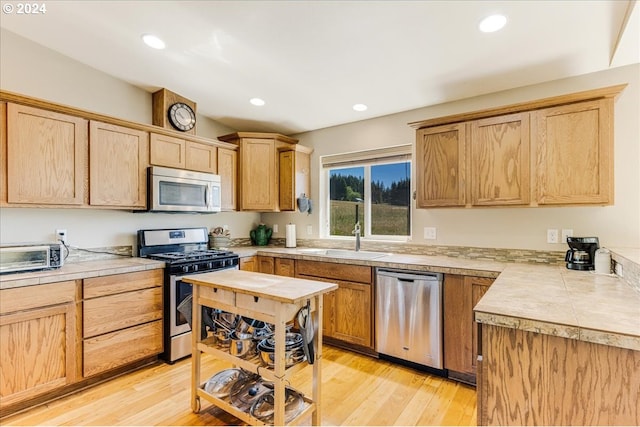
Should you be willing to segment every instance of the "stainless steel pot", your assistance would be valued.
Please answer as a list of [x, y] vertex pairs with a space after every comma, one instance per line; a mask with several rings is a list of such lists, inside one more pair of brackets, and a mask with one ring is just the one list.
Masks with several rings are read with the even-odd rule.
[[230, 336], [230, 343], [229, 352], [233, 355], [239, 357], [250, 357], [255, 355], [255, 343], [252, 338], [239, 338], [234, 331]]

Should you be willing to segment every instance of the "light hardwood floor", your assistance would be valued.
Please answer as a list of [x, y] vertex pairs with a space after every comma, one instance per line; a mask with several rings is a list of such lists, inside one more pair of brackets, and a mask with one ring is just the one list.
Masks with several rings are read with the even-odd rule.
[[[475, 388], [392, 363], [346, 351], [325, 345], [323, 349], [322, 382], [322, 425], [476, 425], [476, 393]], [[190, 406], [190, 383], [191, 369], [190, 358], [170, 365], [161, 362], [31, 410], [2, 419], [0, 425], [47, 425], [51, 426], [72, 425], [82, 426], [113, 425], [145, 426], [150, 425], [239, 425], [240, 421], [203, 401], [200, 414], [192, 413]], [[304, 370], [291, 380], [297, 390], [307, 393], [311, 392], [311, 370]], [[216, 373], [230, 365], [203, 354], [203, 376]], [[310, 425], [310, 417], [300, 423]]]

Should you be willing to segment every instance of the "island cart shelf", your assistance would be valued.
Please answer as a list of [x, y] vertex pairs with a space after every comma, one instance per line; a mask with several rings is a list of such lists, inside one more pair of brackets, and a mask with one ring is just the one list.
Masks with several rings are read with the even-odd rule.
[[[226, 399], [222, 399], [205, 392], [201, 375], [201, 354], [207, 353], [231, 363], [235, 366], [260, 375], [274, 384], [274, 425], [285, 425], [285, 396], [286, 384], [293, 375], [309, 365], [306, 361], [286, 368], [285, 351], [286, 324], [296, 316], [300, 309], [310, 303], [314, 318], [314, 345], [316, 352], [313, 366], [312, 397], [304, 396], [304, 409], [289, 424], [293, 424], [311, 413], [313, 425], [320, 425], [321, 419], [320, 403], [321, 395], [322, 332], [322, 316], [323, 294], [338, 289], [336, 284], [310, 280], [293, 278], [238, 270], [222, 270], [214, 272], [185, 276], [182, 280], [193, 285], [192, 354], [192, 382], [191, 405], [194, 412], [198, 413], [201, 408], [201, 397], [250, 425], [264, 425], [265, 423], [233, 405]], [[273, 324], [275, 343], [275, 362], [273, 368], [263, 367], [257, 357], [247, 360], [232, 355], [227, 351], [216, 346], [211, 338], [201, 340], [202, 305]]]

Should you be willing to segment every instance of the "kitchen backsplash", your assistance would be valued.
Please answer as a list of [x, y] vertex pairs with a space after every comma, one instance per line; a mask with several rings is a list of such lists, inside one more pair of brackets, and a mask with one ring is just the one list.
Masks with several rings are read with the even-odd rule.
[[65, 263], [71, 263], [107, 259], [112, 259], [122, 257], [131, 257], [133, 253], [133, 246], [114, 246], [112, 247], [108, 247], [85, 249], [80, 249], [72, 247], [69, 248], [69, 254], [67, 258], [65, 258]]
[[[401, 243], [381, 242], [374, 242], [368, 241], [361, 244], [361, 250], [389, 252], [418, 255], [443, 256], [503, 262], [515, 262], [554, 265], [564, 265], [565, 251], [543, 251], [519, 249], [502, 249], [454, 246], [431, 246]], [[297, 247], [354, 249], [354, 241], [313, 239], [297, 239]], [[232, 239], [231, 246], [252, 246], [251, 240], [247, 238]], [[269, 247], [285, 247], [285, 238], [272, 238]]]

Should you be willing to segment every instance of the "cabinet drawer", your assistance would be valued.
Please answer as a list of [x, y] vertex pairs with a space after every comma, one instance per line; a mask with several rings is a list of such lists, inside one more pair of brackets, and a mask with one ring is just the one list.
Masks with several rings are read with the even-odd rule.
[[296, 266], [297, 270], [297, 274], [302, 275], [350, 281], [355, 282], [372, 284], [372, 274], [371, 267], [366, 266], [343, 264], [325, 262], [302, 260], [297, 260]]
[[155, 288], [123, 293], [84, 301], [83, 313], [84, 319], [83, 337], [87, 338], [155, 320], [162, 319], [163, 311], [162, 288], [156, 286]]
[[113, 275], [84, 279], [83, 284], [83, 295], [84, 299], [88, 299], [130, 291], [162, 286], [163, 282], [163, 269], [153, 270]]
[[163, 349], [162, 340], [162, 320], [121, 330], [89, 339], [84, 341], [84, 360], [83, 375], [87, 377], [122, 366], [143, 358], [161, 353]]
[[261, 313], [263, 313], [271, 315], [275, 315], [277, 307], [282, 304], [272, 300], [268, 299], [255, 297], [252, 295], [237, 293], [236, 296], [236, 307], [242, 309], [246, 309]]
[[76, 292], [76, 281], [61, 282], [25, 287], [7, 289], [0, 291], [0, 314], [4, 314], [14, 312], [66, 303], [75, 302]]
[[200, 297], [214, 300], [227, 305], [234, 306], [236, 302], [236, 296], [235, 292], [212, 287], [206, 286], [200, 286]]

